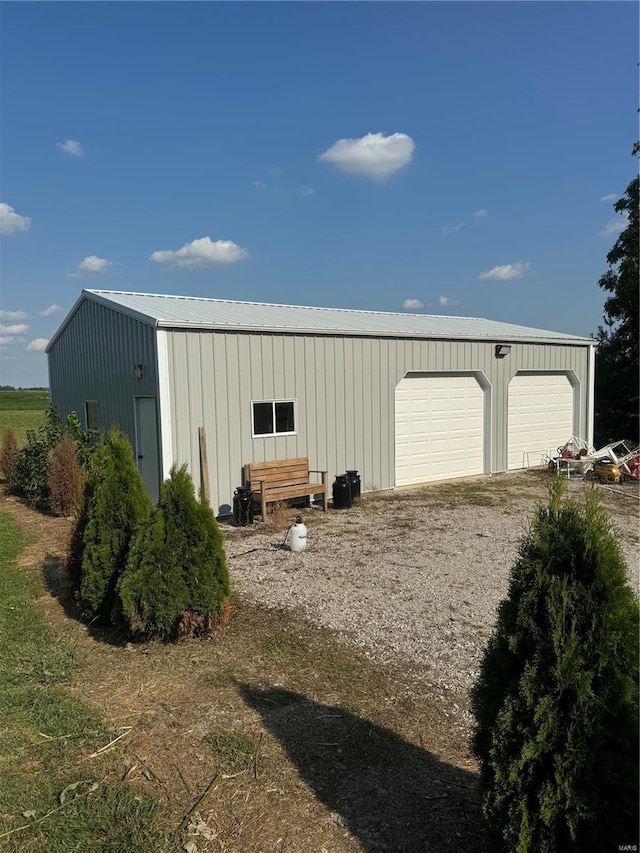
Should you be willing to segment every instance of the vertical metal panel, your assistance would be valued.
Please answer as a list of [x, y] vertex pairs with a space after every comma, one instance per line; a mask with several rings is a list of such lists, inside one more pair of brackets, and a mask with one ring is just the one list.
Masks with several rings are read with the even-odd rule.
[[[50, 388], [52, 402], [63, 417], [74, 410], [85, 425], [84, 400], [98, 400], [100, 429], [118, 426], [134, 445], [135, 440], [134, 396], [158, 397], [157, 359], [155, 333], [153, 327], [86, 298], [54, 344], [48, 355]], [[143, 364], [143, 377], [137, 380], [134, 374], [134, 365]]]
[[[197, 423], [189, 424], [190, 413], [201, 413], [208, 434], [212, 503], [219, 510], [229, 506], [243, 463], [308, 455], [312, 468], [328, 469], [330, 478], [352, 466], [360, 471], [365, 488], [393, 488], [395, 473], [394, 401], [396, 384], [410, 371], [483, 371], [490, 388], [491, 430], [487, 430], [493, 471], [506, 470], [508, 383], [518, 370], [573, 370], [579, 380], [579, 424], [586, 425], [588, 346], [513, 344], [509, 356], [496, 360], [493, 343], [319, 335], [174, 331], [171, 335], [174, 430], [174, 456], [198, 465], [192, 449], [197, 446]], [[251, 400], [296, 399], [296, 435], [252, 439]], [[187, 336], [199, 337], [199, 346], [185, 344]], [[204, 396], [204, 404], [189, 399], [192, 395]]]

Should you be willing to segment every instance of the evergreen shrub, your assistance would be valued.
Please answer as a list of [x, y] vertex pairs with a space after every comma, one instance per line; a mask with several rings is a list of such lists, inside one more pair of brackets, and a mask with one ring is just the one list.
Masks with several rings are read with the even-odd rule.
[[508, 595], [500, 606], [496, 631], [490, 640], [472, 696], [472, 706], [477, 725], [473, 746], [480, 765], [483, 812], [493, 849], [509, 853], [601, 853], [606, 850], [637, 849], [618, 845], [637, 844], [638, 786], [638, 599], [626, 580], [626, 569], [618, 542], [593, 490], [583, 506], [562, 501], [559, 479], [552, 486], [548, 505], [538, 509], [512, 570]]
[[12, 427], [8, 427], [4, 430], [2, 444], [0, 451], [0, 469], [6, 482], [10, 489], [14, 488], [16, 484], [15, 471], [16, 458], [18, 451], [18, 446], [15, 432]]
[[119, 588], [123, 612], [132, 634], [139, 637], [158, 637], [166, 640], [188, 635], [205, 636], [224, 618], [228, 606], [229, 580], [221, 533], [209, 504], [204, 499], [196, 500], [193, 483], [184, 465], [180, 467], [174, 466], [161, 489], [159, 503], [148, 525], [139, 528]]
[[141, 476], [136, 466], [130, 442], [121, 431], [112, 428], [96, 445], [91, 454], [84, 507], [78, 519], [77, 528], [72, 541], [69, 571], [75, 580], [80, 576], [79, 599], [86, 615], [117, 623], [118, 618], [117, 582], [124, 570], [131, 541], [138, 525], [147, 525], [153, 510], [153, 504], [145, 489]]

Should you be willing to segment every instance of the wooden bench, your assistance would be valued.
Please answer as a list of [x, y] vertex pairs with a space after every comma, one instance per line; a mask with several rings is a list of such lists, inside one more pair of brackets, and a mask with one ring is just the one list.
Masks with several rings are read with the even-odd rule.
[[[250, 463], [244, 466], [244, 477], [246, 486], [260, 497], [262, 520], [266, 519], [266, 503], [273, 502], [304, 496], [309, 499], [316, 493], [323, 495], [323, 510], [327, 511], [327, 471], [309, 470], [309, 460], [305, 457], [276, 461]], [[310, 482], [310, 473], [321, 474], [321, 483]]]

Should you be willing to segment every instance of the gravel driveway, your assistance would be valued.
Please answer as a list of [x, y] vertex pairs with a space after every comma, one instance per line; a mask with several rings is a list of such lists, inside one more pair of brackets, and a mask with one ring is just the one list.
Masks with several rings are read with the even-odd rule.
[[[536, 471], [408, 490], [367, 494], [352, 510], [322, 512], [313, 508], [302, 513], [309, 532], [307, 550], [297, 555], [279, 548], [289, 522], [281, 513], [280, 523], [238, 529], [225, 527], [225, 542], [233, 584], [240, 596], [270, 608], [295, 610], [313, 623], [345, 633], [345, 639], [362, 647], [373, 660], [398, 665], [429, 681], [437, 694], [449, 705], [452, 715], [468, 720], [468, 691], [476, 676], [482, 652], [495, 621], [498, 604], [507, 592], [509, 571], [536, 504], [545, 498], [548, 479]], [[638, 589], [638, 490], [629, 483], [618, 490], [603, 490], [603, 500], [621, 533], [632, 584]], [[580, 480], [569, 482], [569, 493], [577, 498], [587, 486]]]

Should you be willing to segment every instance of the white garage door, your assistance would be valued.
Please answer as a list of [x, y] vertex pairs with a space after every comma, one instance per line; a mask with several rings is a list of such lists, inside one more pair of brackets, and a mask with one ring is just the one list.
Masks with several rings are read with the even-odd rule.
[[509, 470], [541, 465], [544, 455], [553, 453], [573, 435], [573, 389], [566, 375], [534, 374], [521, 374], [514, 377], [509, 384], [508, 405], [508, 466]]
[[400, 486], [484, 473], [484, 392], [474, 376], [443, 376], [403, 378], [395, 389], [395, 408], [396, 485]]

